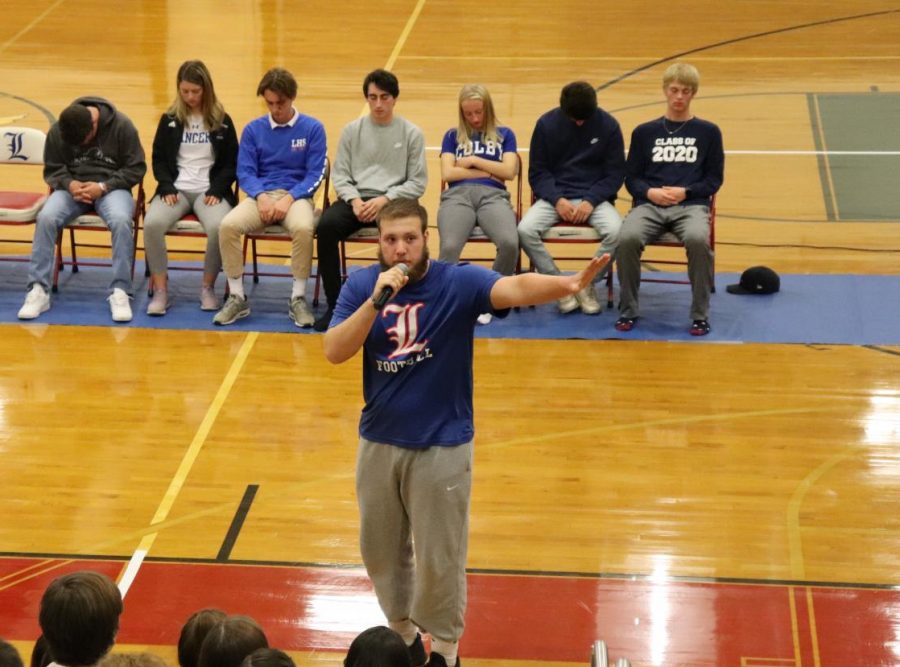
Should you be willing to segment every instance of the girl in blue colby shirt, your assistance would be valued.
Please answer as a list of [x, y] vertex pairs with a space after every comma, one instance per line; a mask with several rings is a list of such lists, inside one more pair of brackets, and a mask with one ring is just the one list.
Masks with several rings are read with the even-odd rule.
[[[498, 125], [490, 95], [486, 87], [476, 84], [467, 84], [460, 91], [458, 109], [458, 127], [448, 130], [444, 135], [441, 151], [441, 174], [448, 187], [443, 193], [437, 216], [440, 241], [439, 260], [453, 264], [457, 263], [463, 248], [477, 223], [498, 250], [492, 269], [503, 275], [512, 275], [516, 267], [519, 250], [515, 216], [505, 182], [515, 178], [518, 171], [517, 146], [515, 134], [510, 128]], [[477, 320], [483, 324], [490, 323], [491, 315], [485, 312]]]

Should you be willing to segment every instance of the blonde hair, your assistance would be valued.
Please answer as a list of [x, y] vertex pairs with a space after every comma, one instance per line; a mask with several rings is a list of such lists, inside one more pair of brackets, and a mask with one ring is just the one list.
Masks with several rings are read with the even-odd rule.
[[692, 91], [696, 93], [699, 87], [699, 83], [700, 79], [698, 70], [692, 65], [685, 63], [676, 63], [667, 68], [663, 76], [663, 88], [667, 88], [672, 82], [677, 82], [691, 87]]
[[500, 138], [497, 128], [498, 124], [490, 94], [486, 88], [479, 84], [467, 84], [460, 89], [458, 104], [458, 118], [457, 141], [458, 145], [465, 145], [471, 142], [471, 137], [477, 131], [466, 122], [462, 108], [462, 102], [472, 100], [480, 100], [483, 104], [483, 128], [481, 133], [482, 142], [492, 141], [500, 144]]
[[179, 67], [176, 79], [176, 97], [166, 113], [176, 118], [182, 125], [186, 124], [191, 112], [181, 97], [179, 86], [184, 81], [201, 87], [203, 92], [201, 106], [201, 114], [208, 131], [218, 130], [222, 125], [225, 113], [223, 106], [217, 99], [209, 70], [201, 60], [190, 60], [185, 62]]

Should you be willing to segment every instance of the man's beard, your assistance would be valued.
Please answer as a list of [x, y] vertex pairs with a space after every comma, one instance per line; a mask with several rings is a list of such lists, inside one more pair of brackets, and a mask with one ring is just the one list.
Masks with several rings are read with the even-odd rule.
[[[415, 265], [409, 266], [409, 270], [407, 274], [409, 284], [417, 282], [423, 278], [428, 269], [429, 256], [430, 256], [428, 248], [426, 244], [423, 248], [422, 258]], [[381, 249], [379, 245], [377, 256], [382, 270], [385, 271], [393, 267], [386, 263]]]

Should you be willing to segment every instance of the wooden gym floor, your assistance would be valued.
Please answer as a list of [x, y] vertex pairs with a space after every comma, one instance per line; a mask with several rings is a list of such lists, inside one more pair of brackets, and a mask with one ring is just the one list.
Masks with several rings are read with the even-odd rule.
[[[900, 348], [560, 341], [478, 340], [476, 347], [476, 470], [469, 565], [471, 602], [462, 652], [466, 666], [587, 663], [591, 640], [602, 638], [637, 665], [894, 665], [900, 663]], [[561, 85], [582, 78], [599, 86], [601, 106], [617, 115], [627, 139], [634, 125], [663, 113], [660, 74], [675, 59], [695, 63], [703, 76], [694, 111], [722, 126], [727, 153], [725, 186], [718, 199], [717, 267], [726, 272], [761, 263], [789, 273], [900, 274], [897, 125], [900, 87], [900, 5], [886, 1], [614, 3], [388, 0], [382, 4], [272, 1], [251, 3], [66, 0], [6, 1], [0, 31], [0, 122], [42, 126], [75, 97], [89, 93], [107, 96], [135, 121], [148, 151], [157, 119], [173, 95], [177, 64], [199, 56], [210, 66], [220, 98], [240, 126], [264, 111], [254, 91], [263, 71], [276, 64], [292, 69], [301, 85], [298, 108], [325, 122], [332, 155], [341, 127], [364, 111], [360, 81], [371, 68], [390, 67], [401, 81], [397, 111], [422, 127], [430, 150], [427, 208], [437, 212], [439, 138], [454, 122], [458, 87], [476, 80], [490, 87], [500, 116], [526, 149], [536, 117], [556, 104]], [[180, 622], [198, 607], [213, 605], [258, 617], [275, 645], [290, 650], [299, 665], [337, 665], [350, 638], [381, 618], [359, 566], [353, 468], [360, 387], [358, 362], [335, 368], [323, 361], [319, 336], [4, 324], [0, 364], [0, 632], [29, 655], [40, 592], [60, 572], [90, 566], [130, 582], [119, 645], [145, 647], [171, 658]], [[2, 169], [3, 187], [42, 187], [36, 171]]]

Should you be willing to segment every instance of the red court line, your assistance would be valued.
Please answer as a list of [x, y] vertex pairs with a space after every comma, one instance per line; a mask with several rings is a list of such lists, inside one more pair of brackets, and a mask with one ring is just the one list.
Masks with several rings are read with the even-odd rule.
[[[467, 626], [460, 653], [473, 658], [588, 662], [591, 643], [598, 638], [606, 639], [612, 657], [625, 656], [640, 665], [740, 665], [743, 657], [760, 664], [793, 664], [795, 654], [787, 586], [488, 574], [470, 574]], [[145, 562], [128, 595], [118, 640], [128, 644], [175, 645], [181, 624], [195, 610], [209, 605], [255, 617], [266, 631], [272, 645], [289, 650], [344, 650], [356, 632], [383, 621], [363, 570], [349, 569], [156, 562]], [[814, 588], [813, 597], [821, 665], [900, 665], [900, 595], [899, 591]], [[121, 570], [122, 561], [79, 561], [0, 591], [0, 627], [8, 639], [31, 640], [38, 634], [36, 620], [40, 594], [52, 578], [63, 572], [86, 568], [97, 569], [115, 578]], [[806, 588], [795, 587], [802, 665], [813, 667]], [[0, 576], [28, 567], [41, 559], [0, 559]]]

